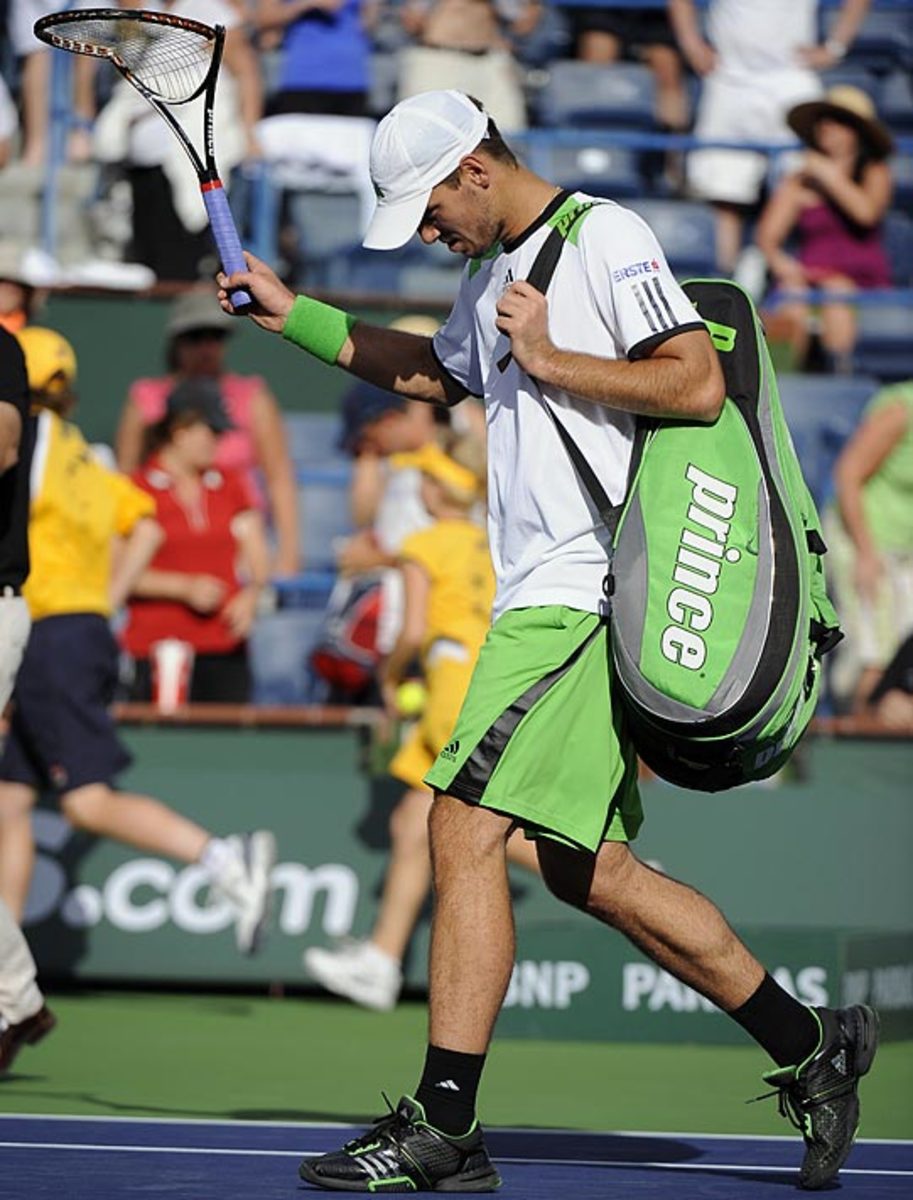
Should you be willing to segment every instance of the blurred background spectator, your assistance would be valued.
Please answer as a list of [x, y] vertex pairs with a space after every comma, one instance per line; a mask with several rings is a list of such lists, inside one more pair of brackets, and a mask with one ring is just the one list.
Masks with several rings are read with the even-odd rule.
[[648, 10], [614, 6], [588, 5], [570, 10], [576, 55], [582, 61], [609, 65], [624, 59], [643, 61], [652, 71], [656, 85], [656, 119], [661, 128], [682, 132], [689, 124], [689, 103], [682, 61], [668, 13], [660, 9]]
[[33, 319], [41, 307], [43, 292], [37, 285], [38, 276], [29, 264], [29, 254], [18, 243], [11, 241], [0, 241], [0, 325], [9, 332], [16, 334]]
[[275, 843], [268, 831], [223, 840], [152, 797], [116, 789], [115, 780], [133, 759], [120, 739], [109, 710], [117, 674], [117, 651], [109, 623], [162, 539], [153, 500], [124, 477], [106, 469], [94, 457], [70, 417], [76, 402], [77, 361], [72, 345], [53, 329], [31, 326], [20, 333], [36, 426], [29, 510], [30, 572], [22, 590], [33, 623], [15, 685], [12, 720], [0, 754], [0, 894], [17, 921], [22, 920], [36, 859], [31, 813], [40, 792], [54, 793], [67, 820], [77, 829], [205, 867], [215, 890], [233, 903], [238, 949], [253, 953], [264, 924]]
[[[123, 166], [130, 184], [132, 200], [132, 241], [129, 256], [152, 269], [161, 280], [190, 280], [211, 276], [218, 266], [195, 171], [173, 133], [131, 85], [121, 79], [96, 120], [93, 151], [99, 161]], [[234, 167], [259, 155], [254, 129], [262, 113], [262, 85], [260, 68], [244, 26], [245, 11], [235, 0], [179, 0], [161, 5], [166, 11], [212, 25], [221, 24], [227, 30], [214, 114], [214, 132], [220, 170], [227, 185]], [[198, 146], [202, 128], [202, 96], [172, 110]]]
[[[868, 8], [870, 0], [843, 0], [839, 17], [826, 40], [820, 44], [816, 20], [818, 0], [710, 0], [706, 16], [706, 38], [701, 29], [694, 0], [669, 0], [669, 11], [683, 55], [702, 81], [695, 126], [697, 137], [725, 142], [787, 143], [792, 139], [784, 117], [792, 106], [818, 97], [823, 88], [816, 72], [843, 59]], [[717, 259], [720, 270], [733, 272], [742, 246], [744, 220], [761, 197], [768, 164], [764, 154], [733, 149], [711, 149], [692, 152], [687, 161], [688, 184], [694, 194], [712, 202], [717, 213]]]
[[913, 735], [913, 634], [901, 644], [868, 698], [867, 707], [875, 716], [877, 721], [886, 728], [904, 734]]
[[504, 132], [523, 130], [527, 123], [524, 97], [519, 68], [513, 56], [510, 38], [528, 36], [540, 18], [541, 10], [537, 0], [404, 0], [401, 10], [403, 26], [415, 43], [402, 49], [399, 67], [399, 99], [438, 88], [456, 88], [478, 98]]
[[[23, 167], [40, 171], [46, 164], [50, 148], [51, 69], [52, 55], [50, 49], [33, 35], [33, 24], [50, 9], [42, 0], [9, 0], [7, 20], [10, 46], [14, 55], [21, 59], [20, 98], [21, 124], [21, 142], [18, 158]], [[72, 66], [72, 86], [67, 159], [79, 162], [89, 159], [92, 151], [90, 134], [95, 114], [95, 64], [89, 57], [80, 57]]]
[[257, 0], [253, 13], [254, 26], [272, 42], [271, 34], [281, 37], [278, 68], [266, 109], [268, 115], [295, 113], [328, 114], [359, 117], [367, 115], [370, 84], [371, 29], [377, 12], [375, 0]]
[[842, 450], [835, 469], [836, 505], [825, 514], [825, 535], [830, 551], [828, 562], [839, 615], [846, 638], [837, 651], [832, 687], [847, 708], [860, 712], [903, 641], [913, 632], [913, 379], [881, 389], [868, 403], [858, 427]]
[[[391, 853], [376, 920], [366, 941], [348, 941], [333, 949], [313, 947], [305, 952], [304, 963], [310, 975], [327, 989], [373, 1009], [388, 1010], [396, 1004], [402, 983], [402, 962], [431, 887], [427, 829], [432, 793], [422, 780], [450, 736], [489, 624], [495, 584], [486, 535], [479, 521], [477, 501], [485, 493], [485, 443], [470, 435], [457, 438], [446, 455], [437, 445], [429, 444], [413, 457], [421, 473], [421, 496], [430, 524], [404, 539], [396, 559], [403, 583], [403, 617], [398, 635], [380, 670], [382, 702], [392, 724], [404, 716], [415, 718], [389, 766], [389, 773], [407, 787], [390, 817]], [[401, 713], [398, 690], [420, 659], [426, 687], [424, 706], [420, 713]], [[508, 842], [508, 858], [536, 872], [539, 864], [533, 843], [518, 829]]]
[[247, 703], [251, 686], [247, 645], [262, 590], [268, 580], [268, 554], [261, 518], [241, 472], [215, 466], [219, 437], [232, 428], [215, 381], [199, 377], [178, 383], [168, 397], [164, 417], [149, 428], [142, 464], [132, 475], [136, 485], [155, 499], [157, 519], [165, 535], [161, 545], [132, 590], [122, 642], [135, 664], [130, 697], [147, 701], [151, 695], [150, 649], [157, 641], [173, 637], [191, 644], [195, 654], [190, 693], [190, 701]]
[[231, 425], [219, 438], [214, 465], [242, 472], [259, 507], [270, 513], [276, 544], [272, 573], [282, 576], [295, 574], [299, 567], [299, 542], [297, 493], [279, 405], [262, 378], [231, 373], [226, 366], [227, 341], [236, 329], [233, 319], [224, 314], [210, 290], [184, 293], [173, 305], [166, 328], [166, 363], [169, 374], [156, 378], [142, 378], [133, 382], [124, 405], [115, 437], [116, 458], [121, 471], [132, 472], [140, 463], [145, 431], [165, 416], [167, 397], [180, 381], [209, 380], [216, 383]]
[[[892, 178], [887, 159], [893, 148], [892, 137], [876, 116], [871, 99], [858, 88], [845, 85], [832, 88], [823, 99], [800, 104], [788, 112], [788, 123], [808, 147], [796, 171], [782, 179], [762, 212], [755, 237], [778, 286], [792, 295], [790, 302], [779, 307], [780, 319], [793, 322], [795, 359], [800, 367], [806, 364], [809, 336], [809, 309], [800, 296], [811, 287], [845, 294], [860, 289], [890, 287], [891, 277], [883, 239], [883, 221], [892, 197]], [[821, 305], [821, 342], [828, 368], [849, 373], [856, 334], [855, 310], [849, 302], [836, 300]], [[785, 248], [793, 242], [794, 254]]]

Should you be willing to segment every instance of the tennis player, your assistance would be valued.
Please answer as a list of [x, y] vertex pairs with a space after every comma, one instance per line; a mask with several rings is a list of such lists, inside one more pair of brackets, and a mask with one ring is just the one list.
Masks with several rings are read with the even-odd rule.
[[[705, 896], [641, 863], [629, 847], [642, 821], [634, 755], [615, 700], [602, 586], [607, 552], [604, 533], [544, 406], [551, 404], [616, 503], [624, 493], [636, 415], [713, 421], [725, 398], [722, 372], [706, 330], [678, 285], [650, 228], [632, 212], [599, 198], [567, 194], [520, 165], [485, 112], [459, 91], [436, 91], [401, 101], [379, 125], [371, 149], [371, 171], [378, 202], [364, 245], [394, 250], [416, 234], [426, 243], [442, 242], [468, 261], [450, 318], [432, 339], [373, 326], [306, 296], [294, 297], [264, 264], [249, 256], [249, 270], [220, 280], [222, 306], [230, 311], [225, 285], [244, 284], [256, 298], [253, 320], [320, 358], [397, 392], [436, 403], [454, 404], [468, 394], [485, 398], [489, 437], [488, 520], [496, 587], [492, 627], [481, 651], [456, 728], [425, 780], [435, 791], [430, 830], [436, 897], [430, 963], [430, 1041], [419, 1087], [364, 1137], [300, 1167], [303, 1178], [330, 1189], [485, 1191], [500, 1185], [475, 1114], [476, 1090], [514, 959], [514, 935], [505, 861], [505, 841], [518, 824], [535, 834], [542, 875], [556, 895], [622, 932], [659, 965], [732, 1016], [771, 1056], [776, 1066], [765, 1076], [806, 1139], [800, 1182], [807, 1189], [830, 1185], [850, 1150], [858, 1119], [857, 1081], [871, 1066], [877, 1038], [876, 1015], [865, 1006], [836, 1010], [805, 1007], [777, 985]], [[591, 202], [571, 231], [546, 298], [524, 280], [551, 229]]]
[[21, 919], [34, 863], [31, 811], [40, 788], [57, 793], [64, 815], [76, 827], [185, 862], [202, 862], [216, 888], [234, 908], [236, 940], [242, 954], [255, 951], [268, 913], [271, 868], [275, 853], [274, 838], [266, 831], [220, 839], [153, 798], [118, 790], [114, 780], [131, 762], [108, 710], [116, 678], [117, 648], [108, 623], [159, 544], [162, 532], [154, 519], [155, 501], [124, 477], [103, 467], [94, 457], [77, 427], [66, 419], [75, 403], [76, 359], [71, 345], [53, 330], [29, 326], [18, 335], [25, 353], [31, 403], [38, 411], [29, 512], [30, 574], [23, 590], [33, 623], [13, 693], [13, 714], [0, 761], [0, 894], [17, 920]]

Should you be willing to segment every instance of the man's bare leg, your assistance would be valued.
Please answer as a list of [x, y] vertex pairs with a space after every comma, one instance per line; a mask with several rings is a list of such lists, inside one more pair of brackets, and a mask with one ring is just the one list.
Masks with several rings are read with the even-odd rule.
[[435, 798], [430, 817], [431, 851], [436, 892], [430, 956], [429, 1032], [431, 1045], [465, 1053], [484, 1055], [508, 985], [514, 961], [515, 935], [504, 848], [513, 826], [509, 818], [444, 795]]
[[595, 857], [542, 838], [539, 844], [540, 863], [547, 886], [560, 898], [622, 932], [657, 964], [728, 1012], [738, 1008], [756, 991], [766, 972], [726, 922], [721, 912], [704, 895], [640, 862], [624, 842], [606, 842]]
[[63, 813], [75, 826], [145, 851], [163, 854], [187, 863], [198, 862], [211, 836], [205, 829], [153, 798], [129, 793], [115, 792], [105, 783], [85, 785], [64, 794], [61, 799]]

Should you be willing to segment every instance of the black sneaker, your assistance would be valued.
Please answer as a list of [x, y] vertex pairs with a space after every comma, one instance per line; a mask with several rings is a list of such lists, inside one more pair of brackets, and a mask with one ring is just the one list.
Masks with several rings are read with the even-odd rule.
[[486, 1150], [481, 1128], [476, 1120], [466, 1135], [451, 1137], [428, 1125], [422, 1105], [410, 1097], [403, 1096], [396, 1109], [375, 1121], [370, 1131], [344, 1145], [341, 1150], [312, 1159], [303, 1160], [299, 1169], [300, 1178], [326, 1189], [365, 1192], [405, 1192], [428, 1191], [473, 1193], [495, 1191], [502, 1181]]
[[818, 1049], [798, 1067], [784, 1067], [765, 1073], [763, 1079], [778, 1090], [780, 1113], [802, 1132], [806, 1151], [799, 1175], [799, 1186], [812, 1191], [833, 1183], [853, 1144], [859, 1121], [858, 1081], [871, 1068], [878, 1042], [878, 1015], [868, 1006], [859, 1005], [837, 1010], [822, 1008], [812, 1009], [822, 1027]]
[[39, 1042], [53, 1030], [56, 1024], [56, 1016], [43, 1004], [38, 1012], [19, 1023], [9, 1024], [0, 1017], [0, 1074], [5, 1073], [11, 1066], [18, 1053], [25, 1044], [33, 1045]]

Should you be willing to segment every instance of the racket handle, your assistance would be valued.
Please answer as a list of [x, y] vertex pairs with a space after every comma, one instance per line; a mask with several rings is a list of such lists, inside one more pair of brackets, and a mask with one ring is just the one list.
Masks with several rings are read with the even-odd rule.
[[[216, 179], [204, 184], [201, 189], [211, 228], [220, 256], [224, 272], [229, 275], [235, 272], [248, 270], [240, 240], [223, 186], [220, 180]], [[236, 310], [248, 308], [253, 300], [248, 290], [238, 288], [230, 294], [231, 303]]]

